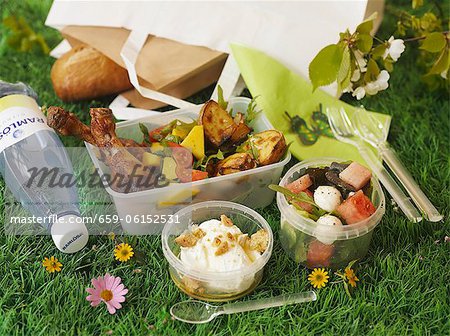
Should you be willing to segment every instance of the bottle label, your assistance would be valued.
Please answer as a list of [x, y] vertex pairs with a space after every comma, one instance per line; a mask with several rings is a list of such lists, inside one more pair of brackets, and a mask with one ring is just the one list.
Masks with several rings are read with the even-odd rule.
[[7, 108], [0, 112], [0, 153], [5, 149], [35, 133], [42, 130], [53, 130], [47, 125], [45, 117], [36, 104], [36, 108], [33, 108], [21, 106], [15, 106]]

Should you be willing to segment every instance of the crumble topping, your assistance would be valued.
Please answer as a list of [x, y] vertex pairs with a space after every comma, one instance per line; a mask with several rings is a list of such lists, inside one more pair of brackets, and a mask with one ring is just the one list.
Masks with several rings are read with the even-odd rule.
[[262, 253], [267, 249], [269, 240], [269, 236], [267, 231], [262, 229], [260, 230], [259, 230], [251, 236], [250, 241], [250, 248], [259, 252]]
[[220, 238], [216, 237], [213, 242], [213, 246], [215, 247], [219, 247], [220, 246], [222, 242]]
[[228, 227], [232, 227], [234, 225], [230, 218], [223, 214], [223, 215], [220, 216], [221, 222], [224, 225]]
[[218, 248], [215, 252], [216, 257], [217, 256], [221, 255], [225, 253], [230, 249], [229, 245], [227, 241], [225, 241], [221, 243]]
[[205, 291], [205, 289], [200, 282], [194, 279], [190, 278], [186, 276], [183, 276], [182, 281], [188, 291], [194, 293], [203, 294]]
[[183, 247], [192, 247], [196, 245], [198, 238], [191, 233], [187, 233], [187, 234], [184, 233], [175, 239], [175, 242], [179, 245]]
[[[236, 246], [233, 242], [237, 242], [243, 249], [249, 251], [253, 250], [262, 253], [267, 249], [269, 237], [267, 230], [261, 229], [249, 237], [248, 234], [244, 234], [239, 231], [239, 233], [234, 233], [228, 232], [224, 235], [220, 234], [214, 237], [211, 245], [216, 248], [215, 255], [219, 256], [226, 253], [232, 248]], [[174, 240], [180, 246], [185, 248], [194, 247], [203, 237], [207, 236], [207, 233], [197, 225], [192, 225], [189, 231], [182, 234]], [[230, 218], [223, 214], [220, 217], [220, 223], [227, 227], [233, 227], [234, 225]], [[209, 237], [206, 241], [210, 242]]]

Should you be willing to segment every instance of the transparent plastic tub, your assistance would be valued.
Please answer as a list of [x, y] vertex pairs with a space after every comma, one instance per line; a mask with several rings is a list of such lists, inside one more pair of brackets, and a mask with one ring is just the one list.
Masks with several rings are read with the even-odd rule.
[[[313, 220], [302, 216], [289, 204], [284, 195], [277, 193], [277, 204], [281, 214], [281, 225], [279, 237], [283, 248], [290, 257], [308, 268], [325, 267], [335, 269], [344, 268], [350, 261], [363, 259], [367, 253], [372, 237], [373, 231], [380, 221], [385, 211], [385, 197], [377, 179], [373, 176], [371, 180], [373, 189], [372, 200], [376, 208], [375, 213], [365, 220], [355, 224], [340, 226], [330, 226], [317, 223]], [[301, 176], [306, 168], [328, 166], [333, 162], [342, 162], [342, 159], [325, 157], [302, 161], [291, 168], [280, 181], [280, 186], [284, 186]]]
[[[236, 202], [255, 209], [267, 206], [273, 201], [275, 193], [267, 187], [269, 184], [278, 183], [284, 166], [290, 161], [291, 156], [288, 150], [280, 162], [233, 174], [187, 183], [173, 184], [166, 187], [130, 193], [124, 193], [116, 192], [106, 185], [105, 188], [112, 198], [114, 202], [124, 230], [131, 234], [156, 234], [161, 233], [164, 223], [130, 223], [127, 219], [150, 215], [171, 215], [187, 204], [211, 200], [224, 200]], [[201, 105], [191, 108], [181, 109], [170, 112], [165, 112], [160, 115], [117, 123], [116, 131], [119, 137], [128, 138], [141, 142], [143, 137], [138, 125], [143, 122], [150, 130], [166, 124], [175, 119], [190, 122], [197, 119]], [[274, 129], [263, 113], [259, 113], [250, 125], [255, 133], [265, 130]], [[229, 107], [235, 113], [240, 112], [244, 114], [251, 99], [241, 97], [229, 99]], [[109, 173], [109, 168], [97, 158], [96, 147], [86, 143], [89, 154], [96, 168], [102, 173]]]
[[[166, 225], [162, 233], [162, 247], [164, 255], [169, 264], [169, 273], [175, 284], [184, 292], [192, 297], [209, 301], [227, 301], [241, 297], [253, 291], [262, 279], [264, 267], [270, 258], [273, 245], [273, 233], [267, 221], [255, 211], [240, 204], [223, 201], [209, 201], [191, 205], [174, 214], [174, 220]], [[179, 258], [180, 248], [174, 239], [187, 230], [190, 225], [198, 224], [211, 219], [219, 219], [222, 214], [228, 216], [241, 231], [250, 235], [261, 229], [266, 230], [269, 234], [269, 243], [267, 248], [260, 257], [255, 260], [250, 266], [244, 269], [228, 272], [201, 272], [186, 267]]]

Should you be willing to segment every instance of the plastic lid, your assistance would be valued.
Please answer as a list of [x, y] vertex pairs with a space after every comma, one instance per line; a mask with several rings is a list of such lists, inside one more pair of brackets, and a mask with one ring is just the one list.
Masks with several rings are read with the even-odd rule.
[[78, 216], [74, 215], [68, 215], [61, 217], [52, 225], [51, 232], [52, 238], [57, 248], [61, 251], [65, 253], [74, 253], [82, 249], [87, 243], [89, 237], [87, 228], [80, 220]]

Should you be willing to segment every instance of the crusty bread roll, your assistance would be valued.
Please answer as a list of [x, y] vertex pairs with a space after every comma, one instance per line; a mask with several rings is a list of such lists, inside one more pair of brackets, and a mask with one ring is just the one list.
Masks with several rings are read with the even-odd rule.
[[124, 91], [132, 88], [128, 75], [126, 70], [118, 65], [98, 51], [91, 47], [86, 45], [81, 45], [74, 48], [65, 54], [54, 63], [51, 72], [51, 78], [55, 92], [64, 101], [74, 101], [95, 98]]

